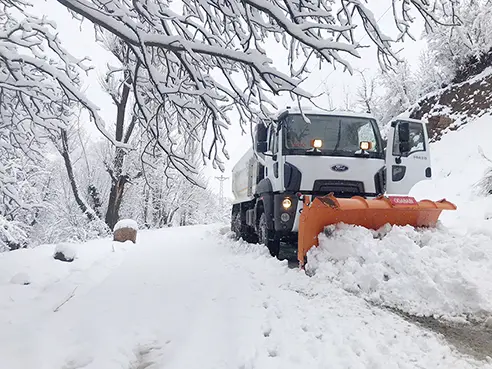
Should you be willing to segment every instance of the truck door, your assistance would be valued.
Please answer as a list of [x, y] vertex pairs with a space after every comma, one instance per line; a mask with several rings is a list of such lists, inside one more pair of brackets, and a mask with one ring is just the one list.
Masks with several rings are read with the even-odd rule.
[[415, 184], [423, 180], [431, 179], [431, 162], [427, 131], [425, 123], [417, 120], [407, 119], [402, 119], [391, 122], [391, 127], [388, 134], [388, 140], [386, 150], [386, 163], [387, 179], [386, 190], [387, 194], [402, 195], [407, 195]]
[[270, 125], [268, 131], [268, 144], [269, 150], [272, 156], [269, 155], [265, 157], [266, 170], [267, 176], [271, 183], [273, 188], [274, 192], [283, 190], [282, 183], [283, 185], [282, 179], [283, 171], [281, 154], [279, 148], [279, 131], [275, 125]]

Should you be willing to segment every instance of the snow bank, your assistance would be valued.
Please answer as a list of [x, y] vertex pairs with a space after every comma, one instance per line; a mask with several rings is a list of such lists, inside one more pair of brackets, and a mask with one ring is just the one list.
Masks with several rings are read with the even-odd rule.
[[425, 316], [437, 315], [446, 318], [469, 314], [478, 316], [487, 311], [492, 313], [492, 272], [492, 235], [479, 232], [471, 232], [465, 237], [453, 233], [441, 226], [436, 229], [426, 230], [416, 230], [411, 227], [392, 227], [385, 235], [360, 227], [348, 225], [330, 227], [331, 234], [324, 233], [319, 236], [320, 246], [308, 253], [308, 271], [314, 272], [317, 279], [331, 281], [345, 290], [359, 295], [372, 302], [399, 309], [414, 315]]
[[[77, 288], [77, 294], [82, 294], [104, 279], [114, 267], [120, 264], [126, 254], [127, 245], [119, 244], [114, 248], [111, 239], [100, 239], [81, 244], [73, 244], [43, 245], [30, 249], [21, 249], [0, 254], [0, 327], [28, 320], [35, 320], [36, 316], [47, 310], [51, 312]], [[63, 251], [65, 256], [77, 257], [70, 263], [61, 262], [53, 257], [57, 251]]]
[[114, 227], [114, 231], [124, 228], [129, 228], [134, 230], [138, 230], [138, 226], [137, 222], [131, 219], [122, 219], [116, 223]]
[[[234, 286], [241, 286], [241, 293], [233, 301], [246, 297], [246, 301], [238, 306], [252, 305], [245, 316], [252, 317], [251, 322], [241, 330], [242, 334], [258, 325], [257, 306], [261, 307], [268, 317], [261, 327], [264, 336], [262, 340], [248, 342], [249, 354], [254, 357], [238, 367], [243, 368], [285, 368], [298, 368], [302, 367], [325, 368], [456, 368], [475, 367], [490, 368], [489, 364], [464, 358], [447, 344], [443, 337], [406, 321], [397, 315], [371, 306], [357, 296], [342, 289], [319, 274], [310, 278], [297, 268], [289, 269], [286, 261], [279, 261], [271, 256], [264, 246], [234, 241], [226, 233], [218, 243], [233, 255], [230, 259], [220, 260], [230, 268], [229, 278], [235, 278], [236, 274], [245, 273], [247, 280], [240, 284], [235, 281]], [[256, 296], [250, 293], [250, 289], [257, 290]]]

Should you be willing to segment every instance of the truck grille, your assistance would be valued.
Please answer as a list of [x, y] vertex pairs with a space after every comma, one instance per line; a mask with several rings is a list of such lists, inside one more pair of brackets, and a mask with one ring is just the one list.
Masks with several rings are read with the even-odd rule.
[[317, 180], [314, 182], [313, 193], [314, 196], [322, 196], [333, 192], [336, 197], [343, 198], [349, 198], [353, 196], [365, 196], [365, 190], [363, 182], [357, 181], [335, 180]]

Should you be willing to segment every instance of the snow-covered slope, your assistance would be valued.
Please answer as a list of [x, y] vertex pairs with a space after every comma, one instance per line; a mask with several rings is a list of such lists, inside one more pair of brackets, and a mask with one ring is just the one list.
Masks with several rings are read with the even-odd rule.
[[418, 184], [412, 189], [411, 194], [420, 199], [425, 198], [438, 199], [444, 197], [458, 205], [457, 212], [444, 212], [442, 218], [444, 224], [450, 228], [459, 229], [479, 229], [483, 231], [492, 230], [492, 220], [487, 219], [492, 211], [492, 196], [485, 197], [479, 194], [477, 185], [483, 177], [487, 168], [492, 166], [492, 164], [482, 157], [480, 150], [487, 156], [492, 159], [492, 147], [490, 139], [492, 135], [492, 116], [487, 114], [461, 127], [456, 131], [447, 133], [441, 140], [431, 144], [431, 153], [433, 172], [433, 179], [429, 181], [424, 181]]
[[492, 212], [492, 196], [487, 197], [481, 196], [476, 186], [482, 178], [489, 163], [480, 155], [480, 148], [492, 158], [492, 147], [489, 142], [492, 135], [492, 116], [486, 115], [443, 136], [441, 140], [431, 145], [431, 153], [434, 179], [417, 184], [411, 192], [416, 198], [438, 200], [444, 198], [458, 205], [458, 211], [443, 211], [438, 229], [430, 230], [415, 230], [410, 227], [394, 227], [381, 238], [377, 233], [358, 227], [338, 227], [330, 237], [321, 234], [319, 248], [309, 254], [307, 263], [318, 279], [331, 281], [342, 288], [374, 302], [399, 309], [412, 314], [451, 317], [472, 315], [475, 319], [485, 320], [492, 312], [492, 219], [489, 219]]
[[[52, 251], [27, 250], [0, 255], [0, 271], [16, 263], [31, 277], [31, 285], [10, 284], [10, 272], [0, 280], [0, 360], [2, 368], [17, 369], [82, 368], [86, 369], [141, 368], [155, 369], [308, 368], [492, 368], [490, 363], [472, 360], [451, 349], [442, 338], [407, 322], [398, 316], [370, 306], [360, 299], [325, 281], [309, 277], [298, 270], [289, 269], [286, 264], [270, 257], [265, 247], [235, 242], [220, 234], [218, 227], [187, 227], [140, 233], [137, 244], [115, 245], [114, 253], [110, 240], [99, 241], [98, 246], [87, 244], [76, 247], [78, 258], [70, 268], [48, 257]], [[55, 292], [57, 284], [65, 282], [79, 287], [75, 290]], [[21, 308], [29, 306], [34, 314], [25, 314]], [[15, 296], [22, 296], [24, 301], [15, 301]]]

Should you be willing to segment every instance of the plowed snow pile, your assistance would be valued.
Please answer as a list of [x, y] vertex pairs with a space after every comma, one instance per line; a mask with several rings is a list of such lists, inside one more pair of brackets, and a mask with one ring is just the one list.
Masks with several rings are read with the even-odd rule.
[[386, 235], [355, 226], [340, 225], [329, 229], [328, 235], [324, 234], [320, 235], [320, 248], [310, 250], [308, 257], [309, 269], [315, 272], [315, 277], [324, 280], [329, 280], [346, 290], [362, 296], [372, 302], [399, 309], [414, 315], [439, 315], [445, 317], [457, 316], [470, 313], [476, 316], [492, 311], [492, 272], [492, 240], [490, 236], [477, 232], [470, 233], [466, 237], [454, 235], [443, 227], [433, 230], [415, 230], [410, 227], [392, 227]]

